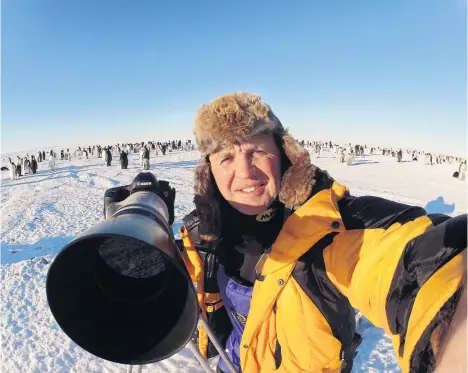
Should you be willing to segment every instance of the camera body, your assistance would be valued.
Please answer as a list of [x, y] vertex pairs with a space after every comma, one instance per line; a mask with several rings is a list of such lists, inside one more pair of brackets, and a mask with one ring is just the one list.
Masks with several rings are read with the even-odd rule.
[[174, 188], [171, 188], [168, 181], [162, 180], [157, 180], [153, 174], [148, 172], [149, 173], [140, 173], [136, 176], [131, 184], [112, 188], [106, 190], [104, 196], [104, 218], [107, 219], [111, 217], [124, 205], [126, 200], [133, 194], [140, 192], [150, 192], [161, 198], [165, 205], [169, 216], [167, 223], [172, 226], [174, 219], [174, 204], [176, 192]]

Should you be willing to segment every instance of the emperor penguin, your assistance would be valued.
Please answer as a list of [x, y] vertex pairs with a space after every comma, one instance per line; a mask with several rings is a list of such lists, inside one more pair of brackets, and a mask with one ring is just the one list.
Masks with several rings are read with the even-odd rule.
[[27, 155], [24, 159], [23, 167], [24, 169], [24, 173], [26, 174], [30, 174], [31, 172], [30, 162], [28, 158], [29, 158], [29, 157], [28, 153]]
[[108, 150], [109, 149], [105, 148], [103, 150], [104, 155], [103, 156], [104, 164], [107, 165], [108, 161]]
[[397, 152], [397, 162], [400, 163], [402, 162], [402, 159], [403, 153], [401, 149], [400, 148]]
[[340, 152], [340, 163], [344, 163], [345, 161], [345, 152], [343, 148]]
[[10, 165], [9, 174], [10, 178], [12, 181], [16, 179], [16, 167], [14, 163], [12, 162], [10, 157], [9, 156]]
[[348, 166], [352, 165], [353, 161], [353, 155], [349, 150], [346, 155], [346, 162], [347, 166]]
[[16, 165], [16, 173], [17, 177], [20, 176], [22, 176], [22, 161], [20, 157], [18, 156], [17, 155], [18, 161]]
[[31, 159], [30, 164], [31, 170], [33, 174], [36, 174], [37, 170], [38, 167], [37, 162], [35, 159], [34, 155], [31, 155]]
[[144, 170], [149, 170], [150, 168], [149, 160], [148, 158], [144, 158], [143, 161], [143, 166]]
[[320, 158], [321, 152], [322, 150], [321, 145], [317, 145], [315, 150], [316, 154], [317, 157]]
[[462, 163], [459, 168], [459, 179], [461, 180], [465, 180], [465, 176], [467, 167], [466, 161]]
[[142, 167], [143, 165], [143, 161], [144, 149], [145, 148], [141, 147], [139, 152], [140, 164]]
[[108, 148], [105, 152], [105, 158], [107, 167], [111, 166], [112, 159], [112, 155], [110, 150]]
[[27, 159], [26, 157], [22, 157], [21, 160], [21, 164], [23, 171], [23, 172], [25, 176], [28, 172], [27, 165], [26, 161], [27, 163]]
[[49, 166], [52, 171], [55, 171], [55, 158], [53, 153], [51, 150], [49, 157]]
[[122, 149], [121, 153], [120, 154], [120, 163], [121, 169], [127, 169], [128, 167], [128, 157], [126, 151]]

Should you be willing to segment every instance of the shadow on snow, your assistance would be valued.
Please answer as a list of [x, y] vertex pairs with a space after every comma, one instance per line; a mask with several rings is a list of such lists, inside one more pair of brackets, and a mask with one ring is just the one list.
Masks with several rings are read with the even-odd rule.
[[361, 161], [353, 162], [351, 166], [354, 166], [366, 164], [377, 164], [381, 162], [375, 161], [371, 161], [363, 160], [359, 160]]
[[40, 239], [34, 243], [14, 244], [2, 242], [0, 243], [2, 256], [1, 260], [1, 264], [15, 263], [32, 258], [57, 253], [75, 237], [69, 236], [58, 236], [56, 237], [48, 237]]
[[[2, 187], [10, 187], [30, 184], [34, 184], [45, 181], [49, 180], [53, 180], [72, 177], [79, 180], [78, 172], [81, 171], [91, 169], [96, 167], [96, 165], [75, 166], [71, 165], [64, 168], [59, 169], [55, 169], [55, 171], [49, 170], [45, 171], [43, 170], [35, 174], [31, 174], [26, 176], [22, 176], [14, 181], [7, 184], [2, 183]], [[27, 179], [32, 179], [34, 180], [23, 182], [15, 182], [18, 181], [24, 180]], [[40, 177], [45, 176], [44, 178], [37, 180], [36, 177]]]
[[450, 214], [454, 212], [455, 210], [455, 202], [450, 205], [445, 203], [444, 201], [444, 197], [440, 196], [437, 199], [429, 202], [427, 204], [424, 208], [429, 214], [439, 213], [444, 214]]

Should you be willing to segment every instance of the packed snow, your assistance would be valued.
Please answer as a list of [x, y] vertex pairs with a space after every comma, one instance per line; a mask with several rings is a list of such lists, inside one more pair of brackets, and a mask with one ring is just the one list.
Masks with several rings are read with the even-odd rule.
[[[57, 159], [55, 172], [50, 170], [47, 162], [39, 163], [38, 173], [24, 176], [10, 182], [8, 170], [1, 173], [1, 285], [2, 299], [1, 322], [2, 355], [1, 366], [4, 372], [52, 372], [56, 373], [81, 372], [95, 373], [126, 372], [128, 367], [102, 360], [81, 349], [64, 334], [52, 317], [46, 301], [45, 282], [48, 268], [55, 254], [78, 234], [102, 219], [103, 193], [108, 188], [129, 183], [142, 170], [137, 154], [130, 154], [129, 169], [121, 170], [115, 156], [111, 167], [105, 167], [103, 159], [92, 156], [88, 159], [73, 157], [71, 161]], [[327, 170], [337, 181], [348, 186], [354, 195], [376, 195], [404, 203], [425, 207], [430, 212], [441, 212], [453, 216], [467, 212], [466, 183], [451, 176], [458, 169], [458, 164], [425, 165], [423, 161], [412, 162], [406, 153], [401, 164], [394, 157], [380, 155], [356, 157], [351, 167], [339, 162], [338, 155], [324, 151], [318, 159], [311, 150], [311, 160], [320, 167]], [[177, 189], [174, 230], [180, 225], [182, 217], [194, 208], [192, 200], [193, 170], [199, 158], [198, 151], [168, 153], [164, 156], [151, 154], [151, 170], [158, 178], [166, 180]], [[358, 314], [356, 327], [364, 338], [354, 362], [353, 372], [399, 372], [390, 340], [381, 329], [375, 327]], [[164, 361], [142, 367], [144, 373], [157, 372], [204, 372], [188, 348], [184, 348], [177, 354]], [[2, 166], [9, 167], [8, 156], [25, 155], [25, 153], [2, 154]], [[210, 362], [214, 369], [216, 358]], [[31, 150], [28, 154], [37, 154]]]

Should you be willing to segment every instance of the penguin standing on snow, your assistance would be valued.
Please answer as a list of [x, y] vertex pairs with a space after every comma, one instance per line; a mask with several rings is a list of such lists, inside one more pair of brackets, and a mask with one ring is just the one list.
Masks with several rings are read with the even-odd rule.
[[345, 152], [343, 148], [340, 152], [340, 163], [344, 163], [345, 161]]
[[42, 160], [42, 154], [39, 150], [38, 155], [38, 162], [41, 162]]
[[18, 156], [17, 155], [18, 160], [16, 164], [16, 174], [17, 178], [18, 176], [22, 176], [22, 161], [20, 157]]
[[467, 168], [467, 166], [466, 161], [465, 161], [461, 163], [459, 167], [459, 173], [458, 178], [461, 180], [465, 180], [465, 176]]
[[400, 163], [402, 162], [402, 159], [403, 153], [401, 149], [400, 148], [397, 152], [397, 162]]
[[53, 153], [51, 150], [49, 157], [49, 166], [52, 171], [55, 171], [55, 158]]
[[352, 165], [353, 161], [353, 154], [351, 152], [347, 152], [346, 157], [346, 162], [347, 166], [348, 166]]
[[143, 161], [143, 166], [144, 170], [148, 170], [150, 169], [150, 165], [149, 160], [148, 158], [144, 158]]
[[24, 160], [24, 173], [31, 174], [31, 167], [30, 162], [28, 158], [28, 155], [27, 155]]
[[33, 174], [36, 174], [37, 170], [38, 167], [37, 162], [35, 159], [34, 155], [31, 155], [31, 160], [30, 164], [31, 170]]
[[19, 162], [16, 166], [16, 174], [17, 178], [18, 176], [22, 176], [22, 172], [21, 165]]
[[145, 146], [143, 149], [143, 167], [145, 170], [149, 170], [150, 166], [149, 161], [149, 151], [147, 147]]
[[139, 152], [140, 164], [142, 167], [143, 165], [143, 161], [144, 149], [145, 148], [141, 147]]
[[16, 167], [14, 163], [12, 162], [10, 157], [8, 158], [10, 162], [10, 167], [9, 172], [10, 178], [12, 181], [16, 179]]
[[107, 167], [111, 166], [112, 159], [112, 155], [109, 149], [106, 149], [105, 152], [105, 159]]
[[107, 148], [105, 148], [107, 147], [103, 148], [102, 153], [103, 151], [103, 157], [102, 157], [104, 161], [104, 164], [107, 165], [107, 161], [108, 157]]
[[21, 163], [23, 171], [24, 176], [25, 175], [29, 173], [27, 167], [27, 158], [25, 157], [23, 158], [21, 158]]
[[120, 154], [120, 163], [121, 169], [127, 169], [128, 165], [128, 159], [127, 154], [123, 149]]

